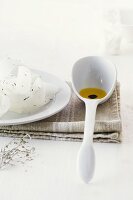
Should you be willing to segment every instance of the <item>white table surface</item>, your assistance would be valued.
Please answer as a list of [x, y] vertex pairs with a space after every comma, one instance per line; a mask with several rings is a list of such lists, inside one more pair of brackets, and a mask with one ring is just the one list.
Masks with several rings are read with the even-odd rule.
[[[87, 185], [84, 184], [76, 174], [76, 158], [81, 142], [67, 142], [36, 140], [31, 140], [36, 149], [36, 156], [34, 160], [22, 166], [18, 166], [7, 170], [0, 171], [0, 200], [51, 200], [55, 199], [62, 200], [89, 200], [104, 200], [102, 199], [113, 200], [117, 199], [126, 200], [133, 200], [133, 112], [133, 50], [129, 51], [125, 50], [120, 56], [110, 56], [110, 60], [116, 64], [118, 71], [118, 79], [121, 84], [121, 104], [123, 128], [123, 142], [120, 144], [93, 144], [96, 152], [96, 168], [94, 177], [91, 183]], [[61, 14], [64, 16], [65, 24], [63, 24], [59, 16], [55, 17], [54, 9], [51, 10], [52, 18], [56, 22], [60, 19], [59, 23], [55, 28], [57, 29], [51, 31], [51, 21], [44, 26], [42, 31], [40, 23], [39, 26], [35, 20], [29, 28], [31, 17], [27, 23], [26, 16], [23, 24], [21, 18], [22, 14], [29, 11], [21, 12], [20, 14], [19, 10], [22, 5], [16, 5], [20, 8], [14, 12], [15, 8], [13, 3], [8, 5], [6, 0], [3, 9], [9, 8], [7, 13], [0, 22], [2, 29], [1, 28], [0, 49], [1, 55], [8, 55], [12, 57], [22, 59], [25, 63], [34, 68], [39, 68], [57, 75], [62, 78], [69, 80], [71, 79], [71, 69], [74, 62], [79, 58], [84, 56], [97, 54], [97, 46], [92, 44], [95, 41], [87, 40], [89, 36], [82, 33], [85, 31], [85, 22], [83, 23], [82, 18], [86, 4], [79, 13], [79, 5], [76, 5], [76, 11], [73, 17], [73, 10], [69, 3], [67, 9], [69, 6], [69, 18], [66, 18], [67, 12], [62, 4]], [[0, 148], [10, 140], [9, 138], [0, 137]], [[81, 32], [75, 37], [76, 30]], [[77, 21], [75, 30], [73, 25]], [[36, 29], [33, 29], [35, 22], [36, 24]], [[80, 20], [76, 21], [77, 16], [78, 16]], [[81, 31], [80, 26], [82, 26], [83, 31]], [[13, 0], [12, 2], [17, 3], [17, 1]], [[16, 22], [20, 20], [20, 24]], [[57, 6], [55, 11], [58, 11]], [[87, 16], [87, 9], [85, 13]], [[67, 28], [71, 30], [70, 32]]]
[[[91, 183], [87, 185], [81, 182], [76, 173], [76, 158], [81, 142], [63, 142], [55, 141], [33, 140], [32, 142], [36, 149], [36, 156], [34, 160], [23, 166], [16, 167], [6, 170], [0, 172], [0, 199], [5, 200], [29, 200], [44, 199], [53, 200], [51, 199], [66, 200], [81, 199], [85, 200], [90, 199], [97, 200], [104, 199], [113, 200], [117, 198], [124, 199], [132, 200], [133, 196], [132, 186], [133, 182], [133, 125], [132, 121], [133, 117], [133, 90], [132, 86], [133, 68], [133, 58], [129, 56], [120, 56], [109, 58], [116, 64], [118, 71], [118, 78], [121, 84], [121, 103], [123, 127], [123, 142], [120, 144], [93, 144], [96, 152], [96, 169], [94, 177]], [[11, 139], [0, 137], [0, 148]], [[66, 77], [69, 74], [71, 66], [68, 68], [64, 68]]]

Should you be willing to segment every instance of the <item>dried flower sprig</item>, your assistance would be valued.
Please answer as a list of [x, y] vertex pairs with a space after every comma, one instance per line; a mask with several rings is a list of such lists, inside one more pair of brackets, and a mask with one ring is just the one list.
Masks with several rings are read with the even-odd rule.
[[35, 148], [30, 146], [28, 141], [26, 139], [27, 137], [31, 138], [30, 137], [28, 134], [23, 137], [24, 138], [16, 139], [16, 138], [12, 140], [0, 150], [0, 169], [2, 169], [8, 166], [13, 166], [20, 163], [20, 164], [24, 164], [26, 161], [30, 161], [33, 160], [33, 155], [35, 151]]

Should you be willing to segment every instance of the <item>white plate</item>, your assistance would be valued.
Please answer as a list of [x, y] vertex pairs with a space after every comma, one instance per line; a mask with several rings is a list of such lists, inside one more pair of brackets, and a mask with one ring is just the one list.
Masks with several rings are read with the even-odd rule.
[[47, 73], [43, 71], [33, 70], [33, 71], [41, 76], [41, 78], [47, 82], [53, 83], [55, 85], [60, 88], [59, 92], [56, 95], [55, 99], [46, 105], [43, 106], [36, 111], [36, 112], [28, 114], [18, 114], [13, 112], [9, 112], [4, 115], [0, 120], [0, 125], [12, 125], [23, 124], [40, 120], [47, 118], [57, 113], [63, 109], [68, 103], [70, 99], [71, 95], [71, 91], [70, 88], [66, 82], [51, 74]]

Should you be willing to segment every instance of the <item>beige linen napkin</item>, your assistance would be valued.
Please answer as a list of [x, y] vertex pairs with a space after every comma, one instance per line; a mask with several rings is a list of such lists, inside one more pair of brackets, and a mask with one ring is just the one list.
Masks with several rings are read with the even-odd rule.
[[[18, 125], [2, 126], [0, 128], [0, 135], [3, 136], [21, 137], [26, 134], [30, 134], [32, 138], [36, 138], [50, 140], [58, 140], [77, 141], [81, 141], [83, 138], [84, 123], [85, 113], [85, 108], [84, 103], [79, 100], [76, 95], [72, 91], [72, 96], [70, 101], [68, 105], [62, 111], [55, 115], [46, 119], [40, 121], [22, 125]], [[121, 140], [121, 129], [120, 106], [120, 85], [117, 83], [116, 89], [114, 91], [110, 99], [106, 102], [98, 106], [96, 117], [95, 130], [94, 137], [94, 141], [99, 142], [112, 142], [119, 143]]]

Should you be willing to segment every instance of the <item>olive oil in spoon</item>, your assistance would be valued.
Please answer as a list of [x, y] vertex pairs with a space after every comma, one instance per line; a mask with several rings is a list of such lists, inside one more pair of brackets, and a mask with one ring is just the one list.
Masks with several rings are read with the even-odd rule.
[[81, 89], [79, 93], [83, 98], [94, 99], [100, 99], [106, 96], [107, 92], [106, 94], [105, 90], [98, 88], [83, 88], [85, 89]]

